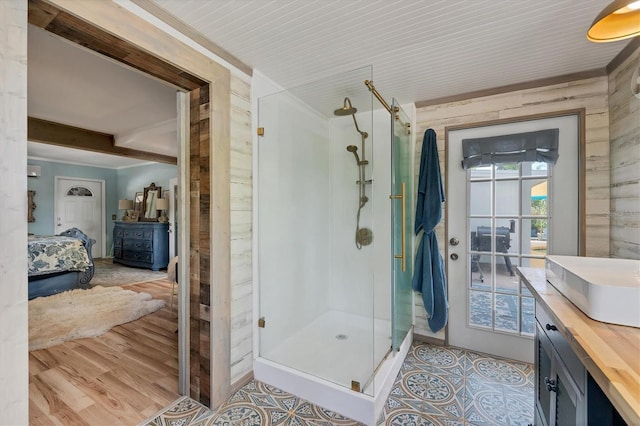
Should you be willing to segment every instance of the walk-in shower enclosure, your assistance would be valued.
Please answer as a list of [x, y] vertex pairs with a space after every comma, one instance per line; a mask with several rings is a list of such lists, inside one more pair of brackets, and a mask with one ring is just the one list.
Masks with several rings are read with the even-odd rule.
[[393, 101], [389, 111], [374, 98], [364, 82], [372, 80], [372, 68], [366, 67], [258, 98], [257, 187], [257, 244], [259, 316], [258, 324], [259, 348], [254, 370], [256, 378], [293, 393], [319, 405], [368, 424], [374, 423], [410, 344], [412, 320], [412, 216], [413, 208], [412, 137], [409, 116]]

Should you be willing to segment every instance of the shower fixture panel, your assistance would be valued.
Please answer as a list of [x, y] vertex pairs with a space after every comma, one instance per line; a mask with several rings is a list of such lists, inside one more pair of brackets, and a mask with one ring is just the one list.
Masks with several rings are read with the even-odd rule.
[[358, 153], [358, 147], [355, 145], [348, 145], [346, 148], [347, 151], [353, 153], [358, 167], [359, 175], [357, 182], [359, 188], [356, 230], [355, 233], [355, 242], [357, 249], [361, 249], [362, 247], [371, 244], [373, 238], [373, 234], [371, 230], [367, 228], [360, 228], [360, 217], [362, 209], [370, 199], [366, 195], [365, 186], [367, 183], [371, 184], [371, 180], [366, 181], [366, 171], [365, 167], [370, 162], [366, 159], [365, 152], [365, 141], [368, 137], [368, 133], [360, 130], [355, 115], [357, 108], [353, 107], [349, 97], [345, 97], [343, 103], [343, 107], [337, 109], [333, 112], [337, 116], [346, 116], [351, 115], [356, 131], [361, 135], [361, 143], [362, 159]]

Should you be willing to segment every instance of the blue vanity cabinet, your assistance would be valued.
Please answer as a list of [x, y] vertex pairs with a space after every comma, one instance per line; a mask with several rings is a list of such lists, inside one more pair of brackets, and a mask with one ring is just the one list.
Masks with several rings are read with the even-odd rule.
[[113, 230], [114, 252], [113, 262], [131, 266], [151, 269], [156, 271], [167, 267], [168, 263], [169, 226], [168, 223], [151, 222], [116, 222]]
[[606, 426], [627, 425], [620, 416], [586, 369], [579, 358], [572, 349], [551, 315], [538, 303], [536, 303], [536, 343], [535, 366], [535, 426], [561, 426], [565, 425]]

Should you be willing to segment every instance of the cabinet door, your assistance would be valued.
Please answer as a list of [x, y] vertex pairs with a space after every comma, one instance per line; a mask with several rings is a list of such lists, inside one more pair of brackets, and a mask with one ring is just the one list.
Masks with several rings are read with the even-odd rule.
[[584, 418], [585, 416], [584, 410], [583, 397], [574, 381], [568, 373], [566, 366], [557, 357], [555, 360], [556, 374], [555, 389], [555, 425], [578, 425], [585, 424]]
[[556, 375], [552, 372], [553, 362], [553, 349], [549, 340], [539, 324], [537, 324], [536, 333], [536, 367], [536, 408], [542, 421], [542, 426], [549, 426], [554, 423], [549, 421], [552, 417], [552, 401], [552, 397], [546, 383]]

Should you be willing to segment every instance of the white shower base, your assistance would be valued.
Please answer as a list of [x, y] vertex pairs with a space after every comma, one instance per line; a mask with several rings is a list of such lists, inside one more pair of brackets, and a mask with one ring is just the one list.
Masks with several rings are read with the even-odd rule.
[[[324, 314], [286, 340], [273, 350], [257, 358], [254, 363], [254, 375], [256, 379], [272, 385], [326, 408], [368, 425], [374, 425], [403, 362], [412, 340], [412, 332], [410, 332], [397, 353], [388, 355], [377, 370], [374, 379], [370, 381], [372, 372], [375, 368], [374, 361], [379, 363], [391, 349], [391, 325], [389, 321], [374, 320], [374, 330], [371, 330], [371, 319], [343, 312], [331, 311]], [[364, 388], [362, 394], [351, 390], [351, 380], [358, 381]]]

